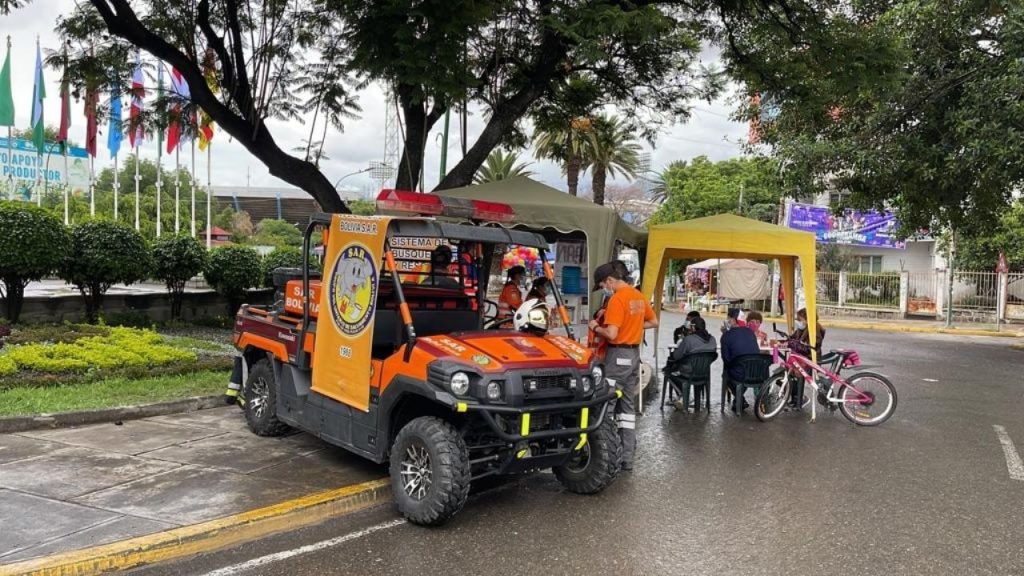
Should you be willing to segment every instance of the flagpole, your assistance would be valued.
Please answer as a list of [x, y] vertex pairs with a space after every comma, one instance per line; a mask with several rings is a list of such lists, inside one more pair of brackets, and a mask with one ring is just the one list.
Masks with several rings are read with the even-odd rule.
[[[13, 152], [12, 146], [13, 134], [13, 126], [9, 124], [7, 134], [7, 163], [8, 167], [7, 188], [7, 199], [14, 199], [15, 191], [14, 168], [13, 160], [12, 156]], [[7, 56], [9, 59], [11, 48], [11, 36], [7, 35]], [[12, 111], [11, 120], [13, 124], [13, 109]], [[13, 108], [13, 99], [12, 106]]]
[[195, 194], [196, 190], [195, 163], [195, 139], [193, 136], [191, 150], [191, 168], [190, 172], [191, 188], [191, 236], [196, 237], [196, 199]]
[[137, 136], [136, 140], [135, 153], [135, 172], [134, 176], [135, 186], [135, 227], [136, 231], [140, 231], [140, 188], [139, 161], [139, 149], [138, 144], [139, 140]]
[[67, 150], [67, 142], [65, 141], [63, 148], [64, 170], [64, 222], [66, 226], [70, 224], [69, 213], [70, 183], [69, 176], [69, 168]]
[[206, 244], [207, 250], [210, 250], [212, 246], [211, 237], [212, 219], [211, 215], [212, 201], [212, 182], [211, 173], [212, 151], [212, 142], [207, 144], [207, 203]]
[[[37, 153], [36, 188], [37, 200], [37, 206], [41, 207], [43, 190], [41, 188], [43, 176], [40, 171], [43, 166], [43, 154], [45, 146], [45, 135], [40, 146], [36, 141]], [[43, 113], [42, 104], [40, 96], [41, 84], [41, 73], [38, 69], [35, 73], [35, 86], [33, 95], [34, 101], [34, 106], [38, 104], [40, 107], [40, 115], [39, 122], [43, 122]], [[40, 51], [40, 42], [39, 35], [37, 35], [37, 62], [38, 64]], [[33, 109], [33, 128], [35, 128], [35, 112]], [[39, 128], [43, 129], [45, 134], [45, 128]]]
[[[163, 129], [158, 126], [157, 149], [158, 147], [157, 164], [156, 197], [156, 237], [160, 238], [162, 229], [161, 214], [161, 203], [162, 197], [161, 193], [162, 185], [162, 169]], [[163, 63], [158, 61], [157, 97], [158, 102], [162, 95], [163, 85]]]
[[114, 200], [113, 204], [114, 212], [114, 220], [118, 222], [119, 218], [118, 201], [119, 187], [118, 172], [119, 174], [118, 163], [118, 154], [114, 154], [114, 177], [113, 184]]
[[175, 176], [174, 180], [175, 192], [175, 234], [180, 233], [180, 146], [175, 146]]
[[89, 183], [90, 205], [90, 216], [95, 218], [95, 186], [94, 163], [94, 158], [90, 153], [89, 158]]

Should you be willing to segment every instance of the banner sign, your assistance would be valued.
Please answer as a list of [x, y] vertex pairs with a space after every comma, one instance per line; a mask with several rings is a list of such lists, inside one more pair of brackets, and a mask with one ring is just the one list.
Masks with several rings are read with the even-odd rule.
[[884, 212], [848, 210], [837, 216], [829, 207], [797, 203], [791, 203], [787, 224], [789, 228], [814, 233], [819, 243], [830, 243], [859, 246], [868, 246], [897, 249], [905, 249], [906, 243], [896, 238], [897, 221], [891, 212]]
[[15, 187], [13, 199], [31, 201], [37, 181], [49, 189], [60, 189], [69, 184], [73, 194], [87, 194], [89, 187], [89, 171], [88, 156], [85, 148], [69, 147], [67, 151], [67, 172], [65, 173], [64, 154], [59, 144], [48, 142], [43, 153], [39, 155], [32, 141], [17, 139], [12, 140], [9, 148], [7, 138], [0, 138], [0, 171], [2, 178], [0, 190], [6, 189], [5, 183], [13, 176]]

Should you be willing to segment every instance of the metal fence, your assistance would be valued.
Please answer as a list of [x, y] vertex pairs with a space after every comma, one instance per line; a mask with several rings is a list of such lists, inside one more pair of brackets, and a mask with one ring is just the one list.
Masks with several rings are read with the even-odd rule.
[[859, 307], [889, 309], [899, 309], [900, 301], [900, 274], [896, 273], [868, 274], [854, 273], [846, 274], [845, 304], [850, 307]]
[[939, 296], [944, 274], [932, 271], [928, 272], [908, 272], [908, 314], [934, 316], [938, 315]]
[[998, 304], [999, 290], [999, 275], [994, 272], [971, 272], [959, 271], [954, 273], [953, 294], [953, 309], [960, 311], [981, 311], [995, 313]]
[[837, 305], [839, 301], [840, 272], [826, 272], [822, 271], [817, 273], [817, 299], [819, 304], [832, 305]]

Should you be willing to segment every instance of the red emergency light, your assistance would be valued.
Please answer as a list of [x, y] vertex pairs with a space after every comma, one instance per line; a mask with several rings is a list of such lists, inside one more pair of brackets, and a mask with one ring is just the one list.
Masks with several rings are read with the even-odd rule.
[[514, 218], [514, 211], [510, 205], [496, 202], [453, 198], [439, 195], [389, 189], [385, 189], [377, 196], [376, 205], [380, 211], [425, 216], [443, 216], [493, 222], [511, 222]]

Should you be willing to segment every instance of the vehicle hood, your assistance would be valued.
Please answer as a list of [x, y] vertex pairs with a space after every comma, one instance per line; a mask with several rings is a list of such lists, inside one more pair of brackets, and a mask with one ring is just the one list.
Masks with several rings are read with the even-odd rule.
[[420, 337], [419, 343], [425, 344], [426, 349], [437, 357], [454, 358], [476, 366], [487, 372], [499, 371], [504, 369], [537, 368], [567, 368], [588, 369], [592, 353], [583, 345], [565, 336], [536, 336], [513, 331], [490, 331], [456, 333], [452, 335]]

